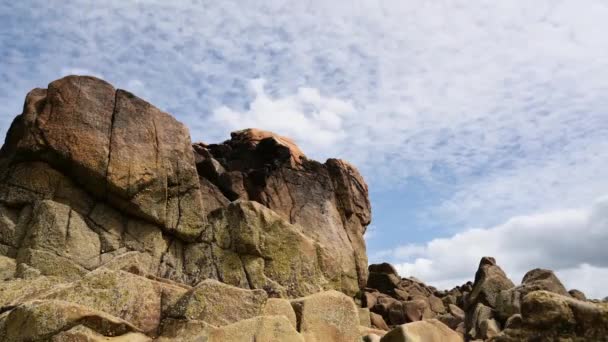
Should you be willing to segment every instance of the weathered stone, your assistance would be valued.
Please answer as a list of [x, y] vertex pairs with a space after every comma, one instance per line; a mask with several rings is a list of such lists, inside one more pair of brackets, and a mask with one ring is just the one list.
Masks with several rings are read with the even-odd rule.
[[366, 335], [361, 337], [362, 342], [380, 342], [383, 335], [382, 336], [378, 335], [371, 333], [373, 334]]
[[498, 323], [497, 323], [495, 319], [487, 319], [482, 321], [481, 321], [479, 325], [479, 336], [484, 340], [497, 336], [500, 332], [501, 330]]
[[568, 296], [569, 295], [560, 281], [551, 270], [541, 269], [535, 269], [526, 273], [523, 279], [522, 284], [513, 288], [501, 291], [496, 298], [495, 307], [498, 317], [503, 321], [512, 315], [520, 313], [521, 307], [521, 300], [524, 296], [533, 291], [544, 290]]
[[515, 314], [507, 319], [506, 323], [505, 321], [504, 329], [519, 329], [521, 328], [523, 324], [523, 320], [521, 314]]
[[365, 327], [371, 327], [371, 325], [370, 312], [368, 308], [358, 308], [359, 318], [359, 325]]
[[12, 307], [33, 299], [41, 298], [44, 294], [63, 282], [63, 279], [56, 277], [52, 277], [38, 276], [38, 277], [27, 279], [22, 279], [18, 278], [0, 282], [0, 307]]
[[493, 258], [483, 257], [475, 276], [475, 280], [473, 288], [468, 300], [469, 306], [474, 307], [478, 302], [493, 308], [496, 306], [496, 299], [501, 291], [514, 287], [514, 284], [507, 277], [500, 267], [498, 266]]
[[359, 334], [361, 338], [365, 341], [365, 337], [368, 336], [378, 336], [377, 341], [379, 341], [381, 337], [385, 335], [387, 331], [381, 330], [380, 330], [364, 326], [359, 326]]
[[182, 320], [167, 318], [163, 320], [158, 338], [154, 341], [161, 342], [179, 341], [184, 342], [193, 342], [208, 341], [210, 333], [217, 329], [217, 328], [203, 321], [197, 320]]
[[428, 320], [409, 323], [400, 326], [387, 333], [381, 340], [381, 342], [408, 342], [413, 341], [436, 342], [463, 342], [463, 338], [458, 334], [436, 319], [432, 319]]
[[443, 304], [442, 300], [437, 297], [433, 295], [432, 295], [428, 297], [428, 301], [430, 306], [430, 309], [434, 312], [439, 314], [444, 313], [446, 312], [446, 308]]
[[83, 325], [78, 325], [68, 330], [60, 332], [59, 334], [55, 335], [51, 338], [51, 342], [68, 342], [66, 341], [75, 342], [79, 341], [88, 342], [107, 342], [105, 341], [114, 342], [152, 342], [151, 338], [143, 334], [135, 332], [131, 332], [120, 336], [109, 337], [98, 333], [91, 329]]
[[402, 303], [404, 312], [408, 322], [415, 322], [421, 320], [426, 309], [428, 309], [428, 304], [426, 301], [418, 299]]
[[532, 291], [522, 299], [521, 312], [521, 324], [509, 323], [503, 333], [497, 337], [496, 342], [528, 340], [582, 341], [603, 341], [608, 334], [608, 305], [601, 303], [592, 303], [577, 300], [573, 298], [546, 291]]
[[104, 268], [100, 268], [84, 276], [81, 280], [60, 288], [44, 297], [46, 299], [55, 299], [68, 301], [89, 307], [96, 310], [102, 311], [128, 321], [146, 333], [155, 331], [160, 323], [161, 316], [162, 284], [134, 274], [121, 271], [112, 271]]
[[0, 281], [3, 281], [8, 280], [14, 277], [16, 272], [16, 263], [15, 259], [14, 259], [0, 255]]
[[[40, 250], [26, 248], [20, 250], [17, 256], [17, 262], [20, 264], [25, 264], [34, 268], [39, 271], [42, 275], [62, 277], [68, 280], [75, 280], [79, 279], [87, 273], [86, 269], [80, 265], [68, 258], [59, 256], [51, 252]], [[18, 265], [17, 276], [24, 277], [24, 275], [20, 273], [20, 270], [26, 270]]]
[[370, 316], [371, 326], [381, 330], [387, 331], [390, 329], [389, 328], [382, 316], [372, 312], [370, 312]]
[[295, 312], [291, 304], [288, 300], [280, 298], [269, 298], [266, 303], [262, 311], [261, 316], [284, 316], [293, 326], [295, 330], [297, 327], [297, 320]]
[[454, 330], [458, 327], [459, 324], [463, 322], [463, 319], [456, 317], [450, 313], [445, 313], [437, 316], [436, 318], [443, 323], [449, 327]]
[[467, 314], [465, 321], [465, 328], [468, 336], [474, 339], [477, 338], [483, 338], [480, 327], [483, 321], [493, 318], [493, 312], [491, 308], [480, 303], [479, 302], [471, 313], [472, 314]]
[[358, 326], [359, 321], [357, 309], [352, 299], [341, 293], [333, 290], [315, 294], [302, 298], [292, 300], [292, 305], [296, 313], [299, 330], [307, 342], [318, 341], [336, 342], [347, 341], [355, 341], [359, 336]]
[[459, 307], [455, 305], [451, 304], [449, 305], [448, 306], [449, 312], [455, 317], [456, 317], [464, 321], [465, 315], [464, 311]]
[[399, 277], [399, 275], [397, 271], [394, 266], [390, 264], [385, 262], [385, 263], [376, 264], [372, 264], [368, 266], [368, 269], [369, 273], [380, 273], [393, 274]]
[[329, 160], [323, 164], [306, 159], [296, 147], [273, 133], [253, 130], [233, 132], [231, 140], [215, 145], [196, 144], [194, 148], [200, 175], [210, 181], [230, 200], [253, 200], [273, 210], [290, 223], [300, 225], [303, 234], [319, 243], [324, 274], [332, 287], [353, 296], [367, 281], [367, 260], [363, 235], [370, 220], [370, 209], [365, 182], [354, 168], [343, 161]]
[[585, 295], [582, 291], [576, 289], [572, 289], [568, 291], [568, 294], [575, 299], [583, 301], [586, 301], [587, 299]]
[[199, 235], [204, 223], [198, 177], [194, 164], [194, 158], [187, 129], [170, 116], [126, 91], [116, 90], [109, 84], [93, 77], [69, 76], [51, 83], [47, 90], [35, 89], [27, 96], [24, 111], [12, 124], [1, 152], [2, 157], [9, 159], [45, 162], [76, 181], [96, 197], [108, 199], [114, 207], [160, 225], [166, 230], [186, 239], [194, 239]]
[[[88, 227], [80, 215], [68, 206], [52, 201], [45, 200], [38, 203], [34, 208], [32, 215], [33, 217], [24, 240], [21, 247], [41, 251], [48, 252], [60, 257], [74, 261], [83, 268], [91, 269], [99, 265], [100, 248], [101, 244], [98, 235]], [[37, 265], [29, 264], [35, 267]]]
[[[324, 267], [324, 260], [319, 257], [321, 246], [301, 233], [300, 228], [290, 224], [272, 211], [255, 202], [247, 201], [235, 201], [211, 217], [209, 227], [212, 231], [212, 235], [219, 245], [230, 250], [222, 250], [214, 246], [213, 253], [220, 280], [237, 286], [258, 288], [273, 287], [278, 284], [285, 290], [277, 289], [279, 291], [286, 291], [289, 296], [294, 297], [317, 292], [327, 285], [328, 281], [325, 277], [327, 271]], [[243, 261], [247, 262], [244, 266]]]
[[541, 269], [537, 268], [530, 271], [525, 274], [522, 281], [522, 286], [525, 287], [526, 291], [522, 291], [523, 295], [533, 291], [543, 290], [567, 296], [568, 294], [565, 288], [561, 282], [555, 275], [553, 271], [545, 269]]
[[54, 300], [45, 300], [43, 301], [33, 301], [24, 303], [11, 310], [0, 325], [0, 340], [8, 342], [45, 340], [74, 325], [83, 325], [102, 335], [109, 336], [115, 336], [139, 331], [128, 322], [99, 311], [94, 310], [74, 303]]
[[[285, 316], [259, 316], [253, 318], [247, 319], [228, 325], [221, 327], [210, 332], [209, 341], [235, 342], [248, 341], [267, 341], [304, 342], [305, 340], [295, 329]], [[318, 341], [331, 341], [329, 339]]]
[[212, 325], [221, 326], [233, 323], [260, 315], [267, 300], [267, 294], [261, 290], [248, 290], [239, 288], [218, 282], [219, 281], [209, 279], [202, 282], [187, 292], [174, 306], [169, 312], [170, 317], [182, 319], [187, 319], [202, 320]]

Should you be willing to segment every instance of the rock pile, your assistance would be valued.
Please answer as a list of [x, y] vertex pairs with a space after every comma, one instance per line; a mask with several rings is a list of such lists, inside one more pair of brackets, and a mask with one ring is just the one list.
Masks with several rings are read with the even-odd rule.
[[169, 115], [132, 94], [93, 77], [70, 76], [28, 93], [22, 114], [13, 120], [0, 154], [0, 341], [303, 341], [307, 342], [400, 341], [457, 341], [480, 339], [491, 341], [540, 341], [544, 338], [599, 341], [607, 336], [608, 310], [605, 303], [587, 301], [581, 291], [567, 291], [551, 271], [533, 270], [515, 287], [492, 258], [483, 258], [473, 282], [442, 292], [414, 278], [402, 278], [390, 264], [368, 265], [363, 235], [372, 218], [367, 186], [358, 171], [344, 160], [330, 159], [323, 164], [307, 158], [291, 139], [256, 129], [233, 132], [230, 139], [220, 144], [191, 143], [187, 128]]
[[[441, 322], [458, 334], [460, 340], [471, 341], [511, 342], [522, 341], [608, 341], [608, 303], [586, 300], [585, 295], [577, 290], [567, 290], [551, 270], [535, 269], [526, 273], [520, 285], [515, 286], [492, 257], [483, 257], [473, 281], [448, 291], [438, 291], [414, 278], [401, 278], [393, 266], [386, 264], [369, 265], [369, 276], [367, 285], [360, 294], [361, 305], [370, 310], [373, 327], [390, 332], [383, 340], [393, 341], [392, 336], [400, 336], [411, 327], [428, 322], [437, 327]], [[420, 341], [450, 341], [453, 337], [439, 335], [445, 328], [432, 329], [425, 323], [425, 331], [434, 331], [432, 336], [443, 337], [424, 337]], [[410, 341], [404, 339], [394, 341]]]

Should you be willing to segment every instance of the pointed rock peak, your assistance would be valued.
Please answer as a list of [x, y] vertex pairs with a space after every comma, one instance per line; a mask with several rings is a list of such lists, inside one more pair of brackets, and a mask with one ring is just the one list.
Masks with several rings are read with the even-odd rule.
[[496, 265], [496, 261], [494, 257], [490, 257], [487, 256], [483, 257], [482, 257], [480, 261], [479, 268], [480, 268], [486, 265]]

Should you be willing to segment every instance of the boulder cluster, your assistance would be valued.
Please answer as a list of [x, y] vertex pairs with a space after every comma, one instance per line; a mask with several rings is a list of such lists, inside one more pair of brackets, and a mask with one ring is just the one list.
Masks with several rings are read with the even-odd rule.
[[357, 169], [343, 160], [330, 159], [323, 163], [308, 159], [291, 139], [254, 128], [235, 132], [221, 144], [191, 143], [187, 127], [137, 96], [93, 77], [69, 76], [50, 83], [47, 89], [33, 89], [26, 97], [23, 113], [15, 117], [0, 153], [0, 341], [304, 341], [308, 342], [397, 341], [460, 341], [477, 339], [495, 341], [551, 340], [602, 341], [608, 334], [608, 309], [605, 303], [586, 300], [580, 291], [566, 291], [551, 271], [532, 270], [518, 287], [513, 284], [491, 258], [483, 258], [474, 282], [443, 292], [412, 278], [401, 278], [390, 264], [368, 265], [363, 235], [372, 218], [367, 186]]
[[[535, 269], [526, 273], [520, 285], [515, 286], [492, 257], [482, 257], [475, 276], [475, 280], [449, 290], [440, 291], [412, 277], [403, 279], [389, 263], [370, 265], [367, 286], [360, 292], [361, 306], [370, 310], [372, 327], [380, 330], [403, 329], [417, 322], [440, 322], [451, 329], [439, 338], [424, 337], [419, 341], [480, 341], [503, 342], [534, 341], [608, 341], [608, 301], [588, 300], [580, 290], [567, 291], [561, 282], [551, 270]], [[381, 341], [404, 341], [387, 339], [396, 330], [392, 330]]]

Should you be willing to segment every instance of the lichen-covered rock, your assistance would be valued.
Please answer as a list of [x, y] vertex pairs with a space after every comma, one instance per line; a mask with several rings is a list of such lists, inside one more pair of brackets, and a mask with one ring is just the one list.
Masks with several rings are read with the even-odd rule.
[[0, 255], [0, 281], [5, 281], [11, 279], [15, 276], [16, 270], [16, 261], [12, 258], [7, 257], [2, 255]]
[[183, 296], [173, 307], [169, 313], [170, 317], [181, 319], [197, 320], [201, 320], [215, 326], [223, 326], [260, 315], [267, 300], [267, 294], [262, 290], [248, 290], [239, 288], [222, 283], [215, 280], [205, 280], [187, 292]]
[[[297, 320], [295, 312], [289, 300], [284, 299], [280, 298], [269, 298], [266, 303], [262, 311], [261, 316], [284, 316], [290, 323], [297, 330]], [[369, 311], [368, 314], [369, 317]]]
[[118, 336], [109, 337], [98, 333], [91, 329], [83, 325], [78, 325], [68, 330], [58, 333], [51, 338], [51, 342], [76, 342], [80, 341], [93, 342], [152, 342], [151, 338], [141, 333], [131, 332]]
[[306, 342], [331, 342], [354, 341], [359, 337], [359, 319], [357, 309], [352, 299], [342, 293], [333, 290], [315, 294], [302, 298], [292, 300], [292, 305], [296, 313], [299, 331], [303, 335]]
[[[101, 243], [98, 235], [89, 228], [81, 216], [66, 205], [49, 200], [45, 200], [37, 203], [32, 212], [32, 219], [20, 248], [46, 252], [46, 255], [50, 254], [74, 262], [83, 269], [92, 269], [99, 265]], [[40, 269], [47, 275], [61, 275], [55, 273], [55, 268], [51, 267], [42, 268], [36, 263], [29, 259], [28, 264]]]
[[355, 294], [367, 282], [367, 260], [363, 235], [370, 220], [370, 209], [367, 186], [356, 169], [344, 161], [332, 159], [323, 164], [307, 159], [293, 143], [273, 133], [256, 130], [245, 130], [232, 133], [232, 138], [222, 144], [194, 144], [195, 156], [200, 175], [216, 186], [228, 200], [253, 200], [273, 210], [290, 223], [302, 227], [302, 233], [321, 244], [324, 254], [324, 269], [333, 287], [351, 295]]
[[608, 306], [604, 303], [594, 303], [582, 301], [566, 296], [547, 291], [536, 291], [528, 293], [522, 300], [521, 312], [521, 323], [507, 325], [503, 333], [496, 337], [495, 342], [510, 342], [524, 340], [562, 340], [585, 341], [603, 341], [608, 335]]
[[169, 342], [178, 340], [182, 342], [192, 342], [209, 341], [209, 337], [212, 331], [216, 330], [218, 328], [203, 321], [197, 320], [176, 319], [170, 318], [164, 319], [160, 328], [160, 335], [154, 340], [158, 342]]
[[[290, 224], [274, 212], [256, 202], [248, 201], [235, 201], [210, 217], [210, 223], [202, 238], [208, 242], [216, 241], [218, 246], [214, 255], [234, 255], [234, 266], [227, 261], [215, 263], [222, 274], [218, 277], [225, 282], [237, 286], [256, 289], [271, 288], [275, 291], [295, 297], [317, 292], [330, 285], [325, 276], [331, 271], [324, 268], [324, 260], [319, 257], [322, 246], [302, 233], [300, 228]], [[187, 256], [188, 263], [198, 263], [196, 258]], [[239, 271], [242, 276], [232, 277], [225, 276]], [[220, 264], [231, 266], [223, 269]]]
[[76, 325], [82, 325], [104, 336], [116, 336], [140, 331], [128, 322], [99, 311], [83, 306], [69, 302], [53, 300], [43, 300], [23, 303], [10, 311], [0, 322], [0, 340], [9, 342], [46, 340], [66, 329]]
[[208, 342], [231, 342], [254, 341], [283, 342], [303, 342], [306, 340], [296, 330], [291, 324], [285, 316], [260, 316], [243, 320], [238, 322], [218, 328], [210, 332]]
[[[59, 288], [43, 297], [47, 299], [57, 299], [77, 303], [96, 310], [102, 311], [130, 322], [141, 330], [147, 333], [156, 331], [160, 323], [162, 312], [162, 302], [166, 297], [171, 298], [171, 292], [175, 291], [174, 297], [184, 294], [187, 290], [174, 287], [123, 271], [112, 271], [104, 268], [100, 268], [89, 273], [80, 280]], [[178, 299], [173, 298], [174, 302]]]
[[53, 277], [37, 276], [39, 277], [25, 279], [17, 278], [0, 282], [0, 307], [12, 307], [31, 300], [43, 297], [45, 294], [54, 289], [57, 285], [62, 284], [65, 280], [57, 277]]

